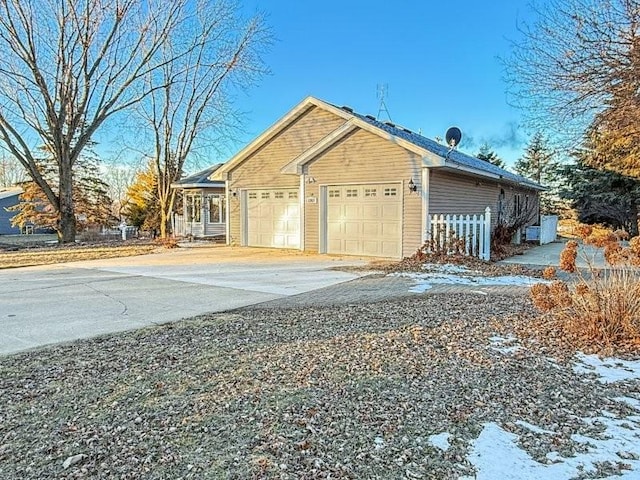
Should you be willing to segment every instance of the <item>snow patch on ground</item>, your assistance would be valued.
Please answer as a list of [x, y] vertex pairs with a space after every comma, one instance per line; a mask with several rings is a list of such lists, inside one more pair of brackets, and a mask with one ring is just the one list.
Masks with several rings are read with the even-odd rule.
[[[640, 424], [633, 422], [634, 426], [630, 428], [629, 419], [614, 419], [603, 417], [584, 420], [590, 422], [598, 422], [606, 428], [598, 439], [581, 435], [573, 435], [572, 440], [587, 445], [588, 451], [569, 458], [563, 457], [556, 452], [548, 453], [547, 458], [555, 463], [548, 465], [539, 463], [517, 445], [518, 436], [503, 429], [495, 423], [486, 423], [480, 435], [473, 443], [468, 460], [475, 466], [477, 480], [503, 479], [510, 480], [559, 480], [573, 478], [585, 472], [594, 472], [599, 462], [626, 463], [631, 470], [625, 470], [622, 475], [613, 478], [625, 479], [640, 478]], [[525, 422], [517, 422], [521, 425], [535, 428], [539, 433], [552, 433]]]
[[504, 337], [496, 335], [489, 338], [490, 344], [490, 348], [501, 353], [505, 355], [509, 355], [520, 351], [523, 347], [517, 344], [517, 338], [513, 335], [508, 335]]
[[431, 288], [436, 284], [479, 286], [530, 286], [536, 283], [541, 283], [546, 281], [537, 278], [520, 275], [510, 275], [491, 277], [483, 276], [479, 271], [472, 271], [462, 266], [445, 264], [443, 265], [432, 265], [430, 264], [427, 271], [420, 273], [403, 272], [391, 274], [392, 275], [400, 276], [414, 280], [416, 284], [408, 290], [413, 293], [422, 293]]
[[640, 360], [634, 361], [630, 361], [614, 358], [600, 358], [596, 355], [587, 355], [579, 352], [576, 356], [578, 360], [574, 366], [575, 373], [584, 374], [593, 373], [599, 376], [598, 380], [603, 383], [611, 383], [628, 380], [636, 380], [640, 379]]
[[446, 452], [450, 447], [449, 439], [451, 435], [447, 431], [442, 433], [429, 436], [428, 440], [430, 444], [441, 450]]
[[538, 426], [532, 424], [522, 420], [518, 420], [514, 423], [534, 433], [541, 434], [555, 434], [552, 431], [543, 429]]

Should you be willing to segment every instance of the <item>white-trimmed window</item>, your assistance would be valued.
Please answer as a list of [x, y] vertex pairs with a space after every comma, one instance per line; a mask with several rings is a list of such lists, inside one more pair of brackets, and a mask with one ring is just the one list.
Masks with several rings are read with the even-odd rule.
[[189, 194], [185, 196], [186, 216], [186, 221], [193, 223], [201, 223], [202, 200], [202, 196], [199, 194]]
[[521, 193], [520, 195], [519, 193], [514, 195], [514, 212], [517, 216], [522, 214], [522, 208]]
[[391, 188], [384, 188], [384, 196], [388, 197], [391, 196], [397, 196], [397, 188], [393, 187], [389, 187]]
[[208, 223], [219, 224], [226, 222], [226, 204], [224, 195], [209, 195], [207, 199], [208, 203]]

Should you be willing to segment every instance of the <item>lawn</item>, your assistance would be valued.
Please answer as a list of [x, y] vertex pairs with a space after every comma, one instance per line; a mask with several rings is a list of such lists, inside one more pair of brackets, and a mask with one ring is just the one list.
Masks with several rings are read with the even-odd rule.
[[[0, 237], [0, 269], [72, 262], [77, 261], [141, 255], [151, 253], [160, 249], [159, 245], [146, 242], [113, 243], [109, 244], [102, 243], [98, 244], [93, 243], [64, 246], [51, 245], [39, 240], [32, 243], [24, 241], [18, 242], [8, 237]], [[23, 235], [22, 238], [32, 236]]]
[[[577, 357], [563, 342], [540, 342], [531, 334], [533, 309], [525, 295], [462, 294], [452, 295], [435, 294], [363, 304], [255, 307], [127, 333], [107, 336], [5, 357], [0, 365], [0, 477], [28, 479], [59, 478], [229, 478], [233, 479], [364, 478], [512, 478], [594, 478], [623, 472], [638, 479], [640, 465], [640, 421], [640, 380], [634, 378], [609, 382], [599, 381], [592, 359]], [[575, 369], [581, 362], [592, 362], [588, 375]]]

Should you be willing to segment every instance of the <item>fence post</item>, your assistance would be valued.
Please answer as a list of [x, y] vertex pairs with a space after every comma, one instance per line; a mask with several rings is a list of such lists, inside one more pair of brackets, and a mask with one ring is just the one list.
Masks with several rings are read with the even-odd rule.
[[482, 253], [481, 251], [481, 258], [486, 261], [490, 260], [491, 240], [491, 210], [488, 205], [485, 210], [484, 221], [484, 229], [483, 233], [484, 241], [484, 248]]

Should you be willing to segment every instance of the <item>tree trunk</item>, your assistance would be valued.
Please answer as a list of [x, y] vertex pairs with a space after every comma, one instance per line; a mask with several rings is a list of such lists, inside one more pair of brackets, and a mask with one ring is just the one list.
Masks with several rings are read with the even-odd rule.
[[168, 237], [169, 230], [170, 212], [167, 212], [166, 209], [161, 206], [160, 211], [160, 238], [164, 239]]
[[630, 237], [638, 236], [639, 232], [638, 225], [638, 207], [633, 204], [630, 210], [629, 219], [629, 233]]
[[59, 243], [71, 243], [75, 242], [76, 232], [76, 225], [75, 208], [73, 196], [73, 173], [69, 162], [61, 161], [59, 171], [59, 209], [60, 219], [58, 227], [58, 239]]

